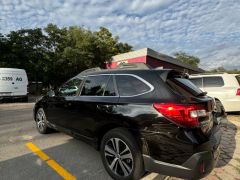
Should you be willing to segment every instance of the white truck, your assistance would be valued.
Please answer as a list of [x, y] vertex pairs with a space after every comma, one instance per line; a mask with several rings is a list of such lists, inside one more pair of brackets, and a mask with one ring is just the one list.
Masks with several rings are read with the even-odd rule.
[[8, 98], [15, 99], [19, 99], [26, 102], [27, 100], [28, 102], [28, 93], [27, 88], [28, 84], [28, 80], [26, 72], [24, 69], [8, 68], [0, 68], [0, 101], [4, 99], [10, 99]]

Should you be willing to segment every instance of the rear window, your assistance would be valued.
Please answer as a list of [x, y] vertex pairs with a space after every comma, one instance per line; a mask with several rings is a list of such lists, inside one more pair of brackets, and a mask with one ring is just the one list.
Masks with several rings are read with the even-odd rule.
[[140, 95], [147, 92], [151, 90], [151, 88], [141, 80], [133, 76], [127, 75], [116, 75], [116, 80], [119, 93], [120, 96], [131, 96]]
[[218, 76], [214, 76], [212, 77], [203, 77], [203, 81], [204, 87], [220, 87], [224, 86], [224, 82], [222, 77]]
[[177, 93], [186, 97], [197, 96], [201, 95], [203, 92], [203, 91], [199, 89], [196, 85], [191, 82], [190, 80], [182, 78], [171, 78], [167, 80], [167, 84], [171, 87], [171, 89]]
[[240, 76], [236, 76], [236, 78], [240, 86]]
[[190, 81], [197, 86], [197, 87], [202, 88], [202, 78], [191, 78]]

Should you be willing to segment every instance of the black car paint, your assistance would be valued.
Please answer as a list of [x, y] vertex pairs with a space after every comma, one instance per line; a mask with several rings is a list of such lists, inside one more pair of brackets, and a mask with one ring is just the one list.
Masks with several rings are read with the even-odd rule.
[[[99, 145], [102, 137], [109, 130], [116, 127], [123, 127], [128, 129], [136, 138], [143, 154], [148, 156], [156, 160], [177, 165], [182, 165], [192, 156], [196, 153], [200, 153], [205, 151], [213, 153], [216, 150], [220, 142], [220, 134], [212, 131], [215, 127], [206, 134], [202, 132], [201, 128], [195, 128], [189, 129], [178, 126], [164, 117], [153, 107], [153, 103], [164, 102], [183, 103], [187, 103], [183, 97], [177, 95], [164, 83], [164, 77], [173, 72], [169, 70], [151, 72], [144, 70], [118, 70], [117, 74], [133, 74], [143, 78], [148, 82], [154, 86], [154, 90], [149, 93], [135, 97], [124, 97], [114, 96], [116, 97], [86, 96], [56, 96], [52, 97], [44, 96], [36, 103], [34, 113], [39, 107], [43, 107], [48, 118], [48, 125], [54, 128], [65, 132], [73, 136], [78, 137], [93, 145], [95, 148], [99, 149]], [[203, 103], [207, 104], [212, 99], [206, 96], [191, 98], [191, 103]], [[108, 74], [115, 74], [117, 71], [107, 71]], [[96, 75], [99, 73], [89, 73]], [[212, 118], [210, 121], [214, 121]]]

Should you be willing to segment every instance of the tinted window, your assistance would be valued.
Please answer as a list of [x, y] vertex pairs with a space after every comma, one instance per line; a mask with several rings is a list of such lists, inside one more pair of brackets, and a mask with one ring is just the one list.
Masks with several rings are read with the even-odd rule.
[[117, 75], [116, 77], [117, 85], [120, 97], [121, 96], [129, 96], [138, 95], [146, 92], [150, 90], [150, 87], [143, 82], [137, 78], [129, 75]]
[[197, 87], [202, 88], [202, 78], [193, 78], [189, 80], [191, 81], [191, 82], [197, 86]]
[[85, 81], [85, 83], [83, 87], [81, 95], [90, 96], [103, 96], [104, 91], [106, 87], [109, 77], [108, 75], [101, 75], [97, 76], [88, 76]]
[[104, 96], [116, 96], [115, 88], [113, 78], [113, 76], [110, 76], [107, 86], [105, 89], [104, 94]]
[[61, 96], [75, 96], [77, 93], [79, 89], [80, 83], [81, 85], [82, 79], [80, 78], [76, 78], [72, 79], [68, 81], [64, 84], [63, 85], [63, 86], [59, 88], [59, 92]]
[[214, 77], [203, 77], [203, 81], [204, 87], [222, 87], [224, 84], [222, 77], [217, 77], [218, 76]]
[[236, 78], [240, 86], [240, 76], [236, 76]]
[[180, 78], [171, 78], [167, 80], [167, 84], [171, 87], [171, 89], [177, 93], [186, 97], [197, 96], [201, 95], [203, 92], [189, 80], [188, 79]]

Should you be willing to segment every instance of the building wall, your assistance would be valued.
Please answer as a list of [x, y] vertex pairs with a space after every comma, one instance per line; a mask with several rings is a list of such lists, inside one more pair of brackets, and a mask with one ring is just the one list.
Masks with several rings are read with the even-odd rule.
[[[146, 64], [147, 64], [154, 68], [159, 67], [159, 66], [164, 68], [165, 69], [174, 69], [180, 71], [182, 71], [183, 73], [184, 69], [184, 68], [180, 66], [163, 61], [153, 58], [149, 56], [147, 56], [147, 59]], [[198, 73], [190, 69], [185, 69], [185, 72], [188, 72], [189, 74]]]
[[[163, 61], [159, 60], [149, 56], [139, 56], [141, 57], [132, 58], [120, 61], [114, 61], [110, 63], [107, 63], [106, 66], [107, 69], [113, 69], [117, 67], [120, 63], [131, 63], [142, 62], [147, 64], [154, 68], [159, 67], [159, 66], [164, 68], [165, 69], [173, 69], [184, 72], [184, 68], [180, 66]], [[185, 69], [185, 72], [188, 72], [189, 74], [198, 73], [190, 69]]]
[[146, 60], [147, 62], [147, 58], [146, 56], [142, 56], [140, 57], [132, 58], [120, 61], [114, 61], [110, 63], [107, 63], [106, 66], [107, 69], [111, 69], [115, 68], [121, 63], [129, 63], [140, 62], [147, 63]]

